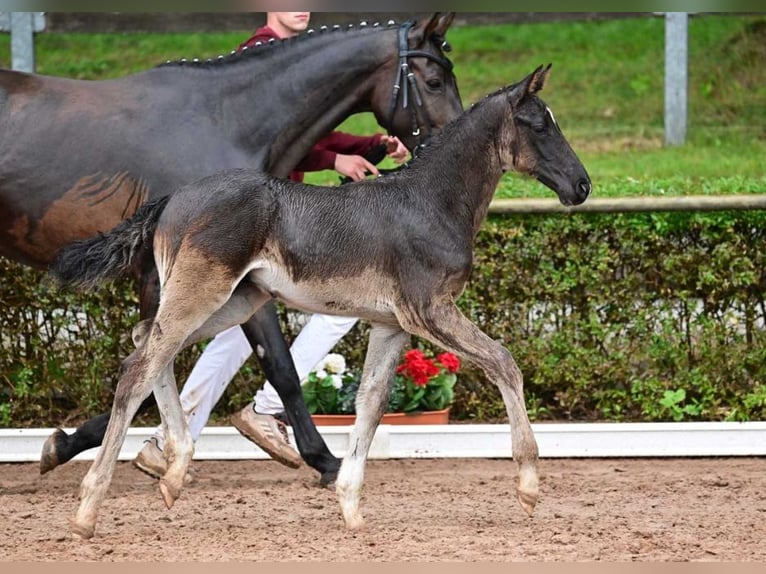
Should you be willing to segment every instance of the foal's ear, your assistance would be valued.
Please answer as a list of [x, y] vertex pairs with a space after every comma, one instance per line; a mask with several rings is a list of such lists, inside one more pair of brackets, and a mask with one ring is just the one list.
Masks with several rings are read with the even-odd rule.
[[530, 83], [528, 88], [528, 92], [534, 94], [541, 90], [543, 88], [548, 76], [549, 71], [552, 65], [550, 62], [548, 65], [544, 67], [542, 66], [538, 67], [531, 75]]
[[546, 66], [540, 66], [533, 72], [521, 81], [512, 86], [508, 94], [509, 101], [513, 106], [517, 106], [522, 99], [529, 94], [535, 94], [543, 88], [552, 64]]

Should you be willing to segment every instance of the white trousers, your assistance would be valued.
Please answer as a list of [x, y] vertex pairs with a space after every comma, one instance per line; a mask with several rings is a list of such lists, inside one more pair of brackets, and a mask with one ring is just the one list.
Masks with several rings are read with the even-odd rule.
[[[197, 441], [214, 407], [233, 378], [252, 353], [252, 349], [241, 328], [236, 326], [219, 333], [207, 346], [194, 367], [180, 394], [181, 405], [193, 440]], [[344, 335], [348, 333], [359, 319], [355, 318], [313, 314], [289, 348], [300, 381], [304, 380], [313, 369], [330, 351]], [[274, 386], [267, 380], [261, 390], [257, 391], [254, 398], [256, 412], [264, 414], [275, 414], [285, 410]], [[163, 447], [162, 427], [158, 426], [155, 433], [159, 446]]]

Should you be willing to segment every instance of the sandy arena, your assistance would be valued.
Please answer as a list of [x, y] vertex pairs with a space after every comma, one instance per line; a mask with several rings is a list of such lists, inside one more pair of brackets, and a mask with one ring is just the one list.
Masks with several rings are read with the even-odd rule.
[[271, 461], [195, 461], [196, 481], [186, 489], [172, 510], [165, 510], [156, 483], [126, 463], [119, 463], [93, 539], [86, 542], [71, 539], [68, 518], [76, 509], [79, 484], [90, 462], [70, 463], [40, 478], [36, 464], [0, 464], [0, 560], [190, 561], [246, 560], [251, 561], [476, 561], [592, 561], [766, 561], [766, 458], [700, 459], [546, 459], [541, 461], [541, 499], [534, 517], [528, 519], [514, 498], [516, 467], [511, 460], [396, 460], [368, 462], [362, 507], [367, 523], [363, 531], [347, 532], [341, 520], [334, 492], [318, 487], [318, 474], [306, 467], [294, 471]]

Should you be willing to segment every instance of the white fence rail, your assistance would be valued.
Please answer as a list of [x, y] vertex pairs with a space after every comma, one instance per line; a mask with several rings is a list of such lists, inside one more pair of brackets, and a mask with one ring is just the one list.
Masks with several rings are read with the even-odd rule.
[[[532, 425], [542, 458], [662, 457], [766, 456], [766, 422], [701, 422], [694, 423], [537, 423]], [[382, 425], [378, 427], [370, 452], [371, 459], [412, 458], [510, 458], [512, 454], [510, 427], [504, 424], [452, 424], [448, 425]], [[266, 454], [244, 438], [232, 427], [206, 427], [196, 444], [194, 459], [199, 460], [229, 460], [268, 459]], [[0, 429], [0, 462], [38, 462], [43, 442], [55, 429]], [[348, 448], [350, 427], [318, 427], [331, 451], [341, 458]], [[120, 454], [120, 460], [133, 460], [145, 440], [152, 436], [154, 428], [136, 427], [130, 429]], [[90, 449], [77, 456], [74, 460], [93, 460], [98, 449]]]

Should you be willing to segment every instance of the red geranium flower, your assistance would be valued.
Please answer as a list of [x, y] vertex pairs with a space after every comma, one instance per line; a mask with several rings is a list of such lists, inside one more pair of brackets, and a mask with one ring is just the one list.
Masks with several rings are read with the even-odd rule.
[[438, 355], [435, 359], [444, 366], [450, 373], [455, 373], [459, 370], [460, 366], [460, 360], [454, 355], [450, 353], [446, 352]]

